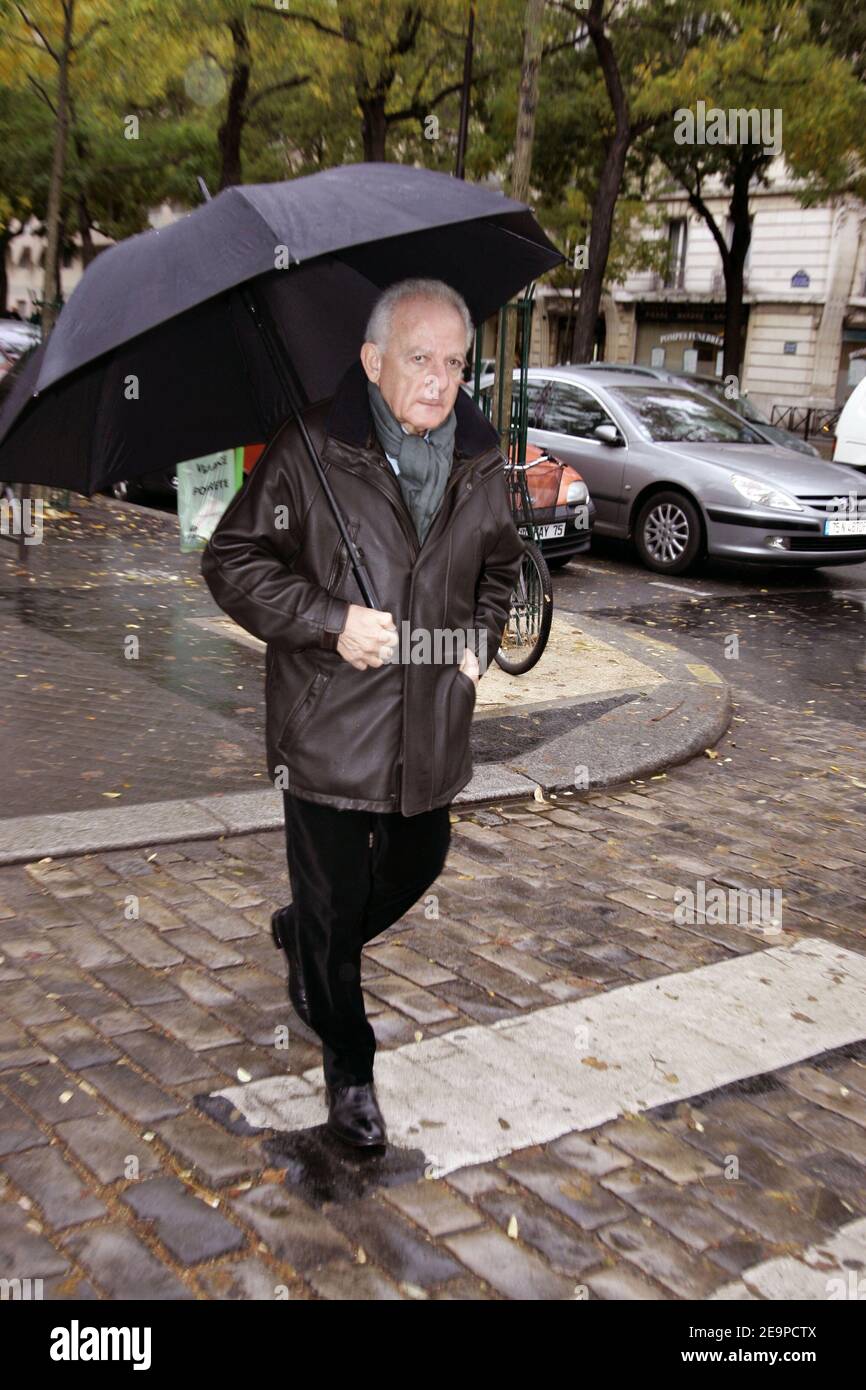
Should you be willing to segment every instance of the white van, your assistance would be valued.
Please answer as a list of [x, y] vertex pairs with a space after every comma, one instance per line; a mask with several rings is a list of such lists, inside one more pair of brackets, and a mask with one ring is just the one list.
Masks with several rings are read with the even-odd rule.
[[836, 426], [833, 462], [850, 464], [856, 467], [866, 467], [866, 376], [856, 386], [842, 410]]

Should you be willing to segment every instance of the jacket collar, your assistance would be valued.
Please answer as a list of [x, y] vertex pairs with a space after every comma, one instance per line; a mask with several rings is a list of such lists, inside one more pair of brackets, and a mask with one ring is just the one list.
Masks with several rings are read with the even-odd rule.
[[[341, 378], [329, 407], [325, 428], [327, 437], [334, 436], [356, 448], [379, 450], [378, 442], [367, 389], [367, 377], [359, 357], [354, 361]], [[454, 454], [472, 457], [499, 444], [498, 433], [469, 395], [461, 388], [458, 392], [454, 408], [457, 420], [454, 443]]]

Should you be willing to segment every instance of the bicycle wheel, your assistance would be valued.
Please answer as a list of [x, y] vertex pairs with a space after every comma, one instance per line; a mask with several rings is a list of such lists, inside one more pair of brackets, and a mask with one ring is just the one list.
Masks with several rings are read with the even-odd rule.
[[495, 660], [502, 670], [514, 676], [524, 673], [535, 665], [544, 651], [551, 627], [553, 607], [553, 587], [547, 563], [535, 542], [525, 541], [525, 550], [516, 584], [511, 597], [511, 612]]

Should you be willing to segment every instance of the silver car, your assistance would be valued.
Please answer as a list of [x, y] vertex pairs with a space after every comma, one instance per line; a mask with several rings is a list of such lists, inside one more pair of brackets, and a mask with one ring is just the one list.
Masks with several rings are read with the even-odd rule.
[[594, 533], [631, 540], [645, 566], [659, 573], [682, 574], [703, 555], [743, 561], [815, 565], [847, 564], [866, 561], [866, 479], [862, 470], [810, 457], [769, 441], [740, 416], [701, 392], [615, 370], [560, 367], [528, 369], [529, 441], [548, 449], [581, 473], [597, 506]]
[[[680, 385], [710, 395], [726, 408], [734, 411], [755, 427], [757, 433], [767, 437], [770, 443], [777, 443], [812, 457], [822, 457], [819, 450], [803, 438], [792, 431], [772, 423], [763, 411], [743, 393], [739, 393], [732, 398], [728, 398], [724, 379], [694, 373], [678, 372], [637, 364], [616, 364], [616, 371], [657, 379], [672, 385]], [[580, 364], [585, 370], [610, 372], [613, 366], [605, 363]]]

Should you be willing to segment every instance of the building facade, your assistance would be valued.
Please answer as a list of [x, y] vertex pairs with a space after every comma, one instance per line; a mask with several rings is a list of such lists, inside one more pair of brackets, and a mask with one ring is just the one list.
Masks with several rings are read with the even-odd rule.
[[[18, 312], [22, 319], [28, 320], [37, 315], [42, 303], [43, 273], [45, 238], [38, 230], [42, 224], [38, 218], [31, 217], [20, 232], [11, 239], [6, 254], [7, 286], [7, 308]], [[77, 249], [65, 252], [60, 270], [60, 280], [64, 303], [68, 300], [83, 273], [79, 234], [75, 233], [71, 239]], [[149, 226], [160, 227], [180, 216], [183, 209], [175, 209], [167, 202], [149, 213]], [[92, 240], [98, 252], [115, 243], [97, 230], [92, 229]]]
[[[745, 320], [740, 388], [769, 412], [775, 407], [806, 406], [829, 409], [843, 402], [866, 371], [866, 206], [850, 197], [804, 209], [781, 160], [774, 162], [768, 187], [755, 188], [751, 199], [752, 237], [745, 269]], [[606, 361], [660, 366], [670, 370], [721, 376], [725, 295], [720, 252], [706, 223], [691, 209], [682, 193], [672, 192], [658, 197], [652, 209], [662, 215], [663, 235], [667, 242], [667, 271], [635, 273], [603, 295], [598, 357]], [[563, 325], [568, 320], [569, 304], [560, 294], [542, 288], [543, 310], [533, 340], [533, 358], [539, 362], [565, 361]], [[705, 199], [717, 222], [730, 235], [726, 214], [728, 196], [721, 190]]]

